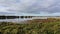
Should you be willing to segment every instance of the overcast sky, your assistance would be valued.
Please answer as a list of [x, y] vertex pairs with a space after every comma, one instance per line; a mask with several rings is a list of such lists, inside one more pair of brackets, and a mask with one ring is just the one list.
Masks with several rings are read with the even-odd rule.
[[9, 15], [11, 14], [12, 15], [32, 15], [36, 16], [34, 15], [39, 16], [60, 16], [60, 0], [0, 0], [0, 14], [6, 15], [4, 14]]

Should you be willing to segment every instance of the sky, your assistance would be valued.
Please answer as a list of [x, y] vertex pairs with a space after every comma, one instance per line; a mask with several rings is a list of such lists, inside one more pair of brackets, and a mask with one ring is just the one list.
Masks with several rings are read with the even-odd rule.
[[25, 15], [30, 16], [60, 16], [60, 0], [0, 0], [0, 15], [13, 15], [22, 16], [20, 15], [25, 16], [27, 16]]

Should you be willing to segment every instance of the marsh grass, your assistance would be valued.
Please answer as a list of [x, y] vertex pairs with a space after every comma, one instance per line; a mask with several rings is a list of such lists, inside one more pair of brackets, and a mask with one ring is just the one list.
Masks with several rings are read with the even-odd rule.
[[[36, 20], [28, 21], [28, 24], [24, 24], [14, 23], [9, 22], [11, 23], [8, 23], [4, 22], [0, 23], [0, 34], [60, 34], [60, 21], [55, 19], [53, 20], [54, 19], [49, 19], [47, 20]], [[49, 22], [49, 20], [50, 20], [50, 21]], [[54, 21], [55, 21], [55, 22], [54, 23]]]

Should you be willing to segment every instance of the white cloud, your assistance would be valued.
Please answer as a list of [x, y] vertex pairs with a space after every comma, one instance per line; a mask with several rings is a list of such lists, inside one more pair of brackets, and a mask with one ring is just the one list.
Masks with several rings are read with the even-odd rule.
[[46, 15], [50, 13], [55, 13], [56, 11], [60, 12], [59, 8], [60, 10], [60, 0], [0, 0], [0, 6], [2, 6], [0, 9], [0, 13], [1, 11], [4, 12], [10, 12], [18, 14], [20, 13], [24, 14], [22, 13], [27, 14], [29, 14], [30, 16], [30, 12], [32, 14], [43, 14], [43, 16], [45, 12], [46, 14]]
[[9, 12], [6, 10], [10, 8], [7, 7], [4, 7], [0, 6], [0, 12]]

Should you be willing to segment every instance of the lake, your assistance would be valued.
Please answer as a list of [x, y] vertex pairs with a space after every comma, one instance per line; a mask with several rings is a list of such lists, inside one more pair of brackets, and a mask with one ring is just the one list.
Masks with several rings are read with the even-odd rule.
[[32, 20], [32, 18], [22, 18], [24, 19], [20, 18], [19, 19], [17, 18], [15, 19], [0, 19], [0, 22], [19, 22], [23, 21]]

